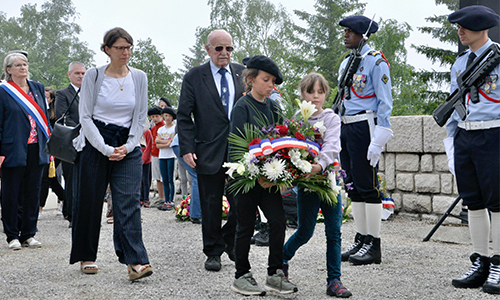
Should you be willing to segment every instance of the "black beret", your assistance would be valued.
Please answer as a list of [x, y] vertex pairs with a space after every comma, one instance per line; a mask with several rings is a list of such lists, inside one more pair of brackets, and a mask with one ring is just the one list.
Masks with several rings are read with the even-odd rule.
[[166, 107], [161, 110], [161, 114], [166, 114], [164, 113], [170, 114], [173, 118], [175, 121], [176, 117], [176, 113], [174, 109], [170, 107], [166, 106], [168, 107]]
[[281, 73], [277, 65], [269, 58], [263, 55], [256, 55], [258, 56], [248, 57], [244, 59], [243, 59], [242, 63], [248, 67], [246, 68], [252, 68], [262, 70], [275, 76], [276, 77], [275, 84], [280, 84], [283, 82], [283, 78]]
[[[364, 16], [349, 16], [340, 21], [339, 24], [341, 26], [350, 28], [353, 31], [359, 34], [365, 34], [368, 29], [368, 26], [370, 26], [371, 19], [368, 18]], [[373, 21], [371, 25], [370, 29], [368, 33], [370, 34], [374, 33], [378, 30], [378, 26], [377, 22]]]
[[166, 103], [168, 107], [172, 107], [170, 100], [169, 101], [166, 97], [162, 97], [161, 96], [160, 101], [164, 101]]
[[155, 115], [161, 115], [162, 109], [158, 106], [155, 106], [151, 107], [148, 111], [148, 116]]
[[497, 25], [500, 20], [500, 16], [494, 12], [491, 8], [479, 5], [471, 5], [463, 8], [449, 15], [448, 19], [450, 23], [457, 23], [464, 28], [469, 30], [476, 31], [480, 31], [488, 29], [493, 27]]

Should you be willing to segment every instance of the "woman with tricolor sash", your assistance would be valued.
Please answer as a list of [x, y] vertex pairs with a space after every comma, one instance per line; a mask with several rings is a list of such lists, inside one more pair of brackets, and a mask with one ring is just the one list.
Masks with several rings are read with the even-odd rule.
[[1, 195], [2, 221], [9, 248], [13, 250], [19, 250], [23, 247], [38, 248], [42, 246], [40, 242], [34, 239], [39, 210], [40, 190], [43, 169], [49, 162], [49, 156], [43, 151], [50, 133], [48, 121], [47, 103], [43, 84], [29, 80], [29, 64], [27, 55], [20, 53], [11, 53], [6, 56], [3, 66], [5, 74], [5, 80], [0, 82], [0, 155], [5, 157], [2, 166]]

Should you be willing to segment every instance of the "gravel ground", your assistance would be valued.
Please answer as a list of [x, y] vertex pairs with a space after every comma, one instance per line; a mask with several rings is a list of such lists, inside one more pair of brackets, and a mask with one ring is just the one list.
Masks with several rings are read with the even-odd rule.
[[[224, 253], [222, 260], [222, 270], [214, 274], [203, 269], [205, 258], [202, 252], [201, 225], [177, 221], [173, 212], [165, 212], [152, 208], [142, 208], [143, 237], [154, 271], [154, 275], [132, 284], [128, 279], [126, 267], [118, 262], [114, 252], [112, 240], [112, 225], [108, 225], [103, 215], [100, 245], [97, 262], [100, 268], [98, 275], [83, 275], [77, 264], [68, 265], [71, 240], [71, 232], [66, 221], [53, 210], [44, 212], [43, 218], [39, 222], [39, 232], [35, 237], [44, 244], [40, 249], [9, 250], [5, 241], [0, 248], [0, 299], [250, 299], [258, 297], [244, 297], [229, 290], [234, 274], [234, 265]], [[456, 289], [451, 286], [451, 279], [459, 276], [469, 268], [470, 264], [468, 260], [472, 247], [467, 239], [467, 227], [457, 226], [441, 226], [435, 238], [425, 244], [422, 240], [434, 224], [405, 216], [393, 216], [382, 224], [382, 265], [356, 266], [342, 262], [343, 284], [354, 293], [351, 299], [499, 299], [500, 297], [484, 293], [479, 289]], [[299, 291], [291, 295], [267, 294], [266, 299], [332, 299], [325, 294], [326, 281], [324, 224], [318, 224], [315, 234], [308, 244], [302, 247], [290, 262], [290, 280], [298, 285]], [[252, 246], [250, 256], [252, 271], [257, 281], [263, 284], [265, 279], [268, 248]], [[355, 232], [354, 221], [349, 221], [343, 225], [344, 249], [351, 243]], [[287, 229], [287, 238], [293, 233], [293, 229]]]

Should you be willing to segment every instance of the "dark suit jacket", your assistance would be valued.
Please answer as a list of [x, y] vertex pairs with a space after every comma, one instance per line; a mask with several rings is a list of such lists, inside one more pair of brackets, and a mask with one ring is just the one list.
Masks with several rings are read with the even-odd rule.
[[[56, 92], [55, 101], [55, 108], [56, 118], [59, 119], [64, 113], [67, 109], [76, 94], [76, 92], [71, 83], [69, 86]], [[68, 113], [66, 117], [66, 125], [74, 127], [79, 124], [79, 113], [78, 109], [79, 101], [79, 95], [77, 97], [71, 106]]]
[[[226, 159], [226, 151], [228, 144], [228, 138], [230, 121], [223, 106], [208, 61], [208, 63], [191, 69], [184, 77], [179, 102], [179, 106], [177, 114], [177, 123], [179, 136], [180, 156], [189, 153], [196, 153], [197, 158], [196, 165], [196, 169], [197, 173], [210, 175], [215, 173], [219, 170]], [[230, 63], [230, 67], [235, 87], [234, 104], [243, 95], [244, 87], [241, 75], [244, 68], [243, 65]], [[194, 123], [191, 117], [191, 113], [194, 117]]]
[[[6, 156], [2, 166], [7, 167], [27, 166], [27, 143], [31, 129], [27, 111], [19, 105], [17, 101], [12, 98], [3, 88], [0, 88], [0, 156]], [[45, 96], [44, 85], [38, 82], [32, 81], [28, 81], [29, 86], [35, 100], [45, 114], [48, 121], [47, 103]], [[49, 157], [44, 151], [45, 145], [48, 140], [37, 125], [39, 152], [39, 164], [49, 164]]]

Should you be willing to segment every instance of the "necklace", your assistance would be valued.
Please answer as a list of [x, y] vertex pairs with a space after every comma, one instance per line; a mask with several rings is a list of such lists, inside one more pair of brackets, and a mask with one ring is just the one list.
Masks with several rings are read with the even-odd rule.
[[123, 81], [121, 84], [120, 81], [117, 79], [119, 78], [115, 78], [119, 84], [120, 86], [120, 91], [123, 91], [123, 86], [126, 79], [126, 75], [123, 79]]

